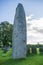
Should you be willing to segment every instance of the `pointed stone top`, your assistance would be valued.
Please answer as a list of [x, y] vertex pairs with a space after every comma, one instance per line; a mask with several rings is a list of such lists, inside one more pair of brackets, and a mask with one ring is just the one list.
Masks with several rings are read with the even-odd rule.
[[23, 5], [20, 3], [18, 3], [16, 10], [16, 17], [25, 17], [25, 13]]
[[20, 4], [19, 2], [18, 7], [23, 7], [21, 3]]
[[20, 3], [19, 2], [17, 8], [23, 8], [23, 5]]

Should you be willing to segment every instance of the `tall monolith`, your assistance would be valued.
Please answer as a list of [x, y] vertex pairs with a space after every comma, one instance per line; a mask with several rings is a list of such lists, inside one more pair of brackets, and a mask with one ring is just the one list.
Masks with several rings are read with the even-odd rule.
[[20, 3], [19, 3], [16, 9], [15, 18], [14, 19], [13, 32], [12, 43], [12, 47], [13, 53], [12, 51], [13, 57], [14, 59], [21, 58], [25, 58], [26, 56], [26, 21], [25, 12], [22, 4]]

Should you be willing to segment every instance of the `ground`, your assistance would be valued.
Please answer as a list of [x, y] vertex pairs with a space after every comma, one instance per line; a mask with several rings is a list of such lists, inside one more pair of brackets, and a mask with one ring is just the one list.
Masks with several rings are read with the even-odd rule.
[[43, 65], [43, 55], [36, 54], [32, 54], [28, 56], [24, 59], [18, 59], [16, 60], [12, 59], [12, 49], [9, 49], [11, 50], [6, 53], [2, 53], [4, 52], [0, 49], [0, 65]]

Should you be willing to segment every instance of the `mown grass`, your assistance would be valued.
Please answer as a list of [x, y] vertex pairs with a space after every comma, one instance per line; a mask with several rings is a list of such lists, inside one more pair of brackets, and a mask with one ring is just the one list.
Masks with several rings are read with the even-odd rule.
[[12, 49], [9, 49], [11, 50], [6, 53], [2, 53], [4, 52], [0, 49], [0, 65], [43, 65], [43, 55], [36, 54], [32, 54], [28, 56], [24, 59], [18, 59], [16, 60], [12, 59]]

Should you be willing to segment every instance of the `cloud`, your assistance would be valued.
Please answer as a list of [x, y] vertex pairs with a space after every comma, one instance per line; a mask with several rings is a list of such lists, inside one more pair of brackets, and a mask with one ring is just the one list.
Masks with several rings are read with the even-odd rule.
[[30, 16], [26, 16], [26, 21], [31, 20], [32, 20], [32, 19], [34, 15], [32, 13]]
[[43, 29], [39, 29], [34, 27], [32, 28], [38, 32], [43, 34]]
[[[33, 18], [33, 14], [31, 17], [31, 15], [25, 18], [28, 18], [26, 19], [27, 25], [27, 39], [28, 43], [35, 43], [40, 42], [40, 44], [43, 40], [43, 16], [42, 18], [34, 19]], [[30, 21], [30, 19], [31, 19], [31, 20]]]

